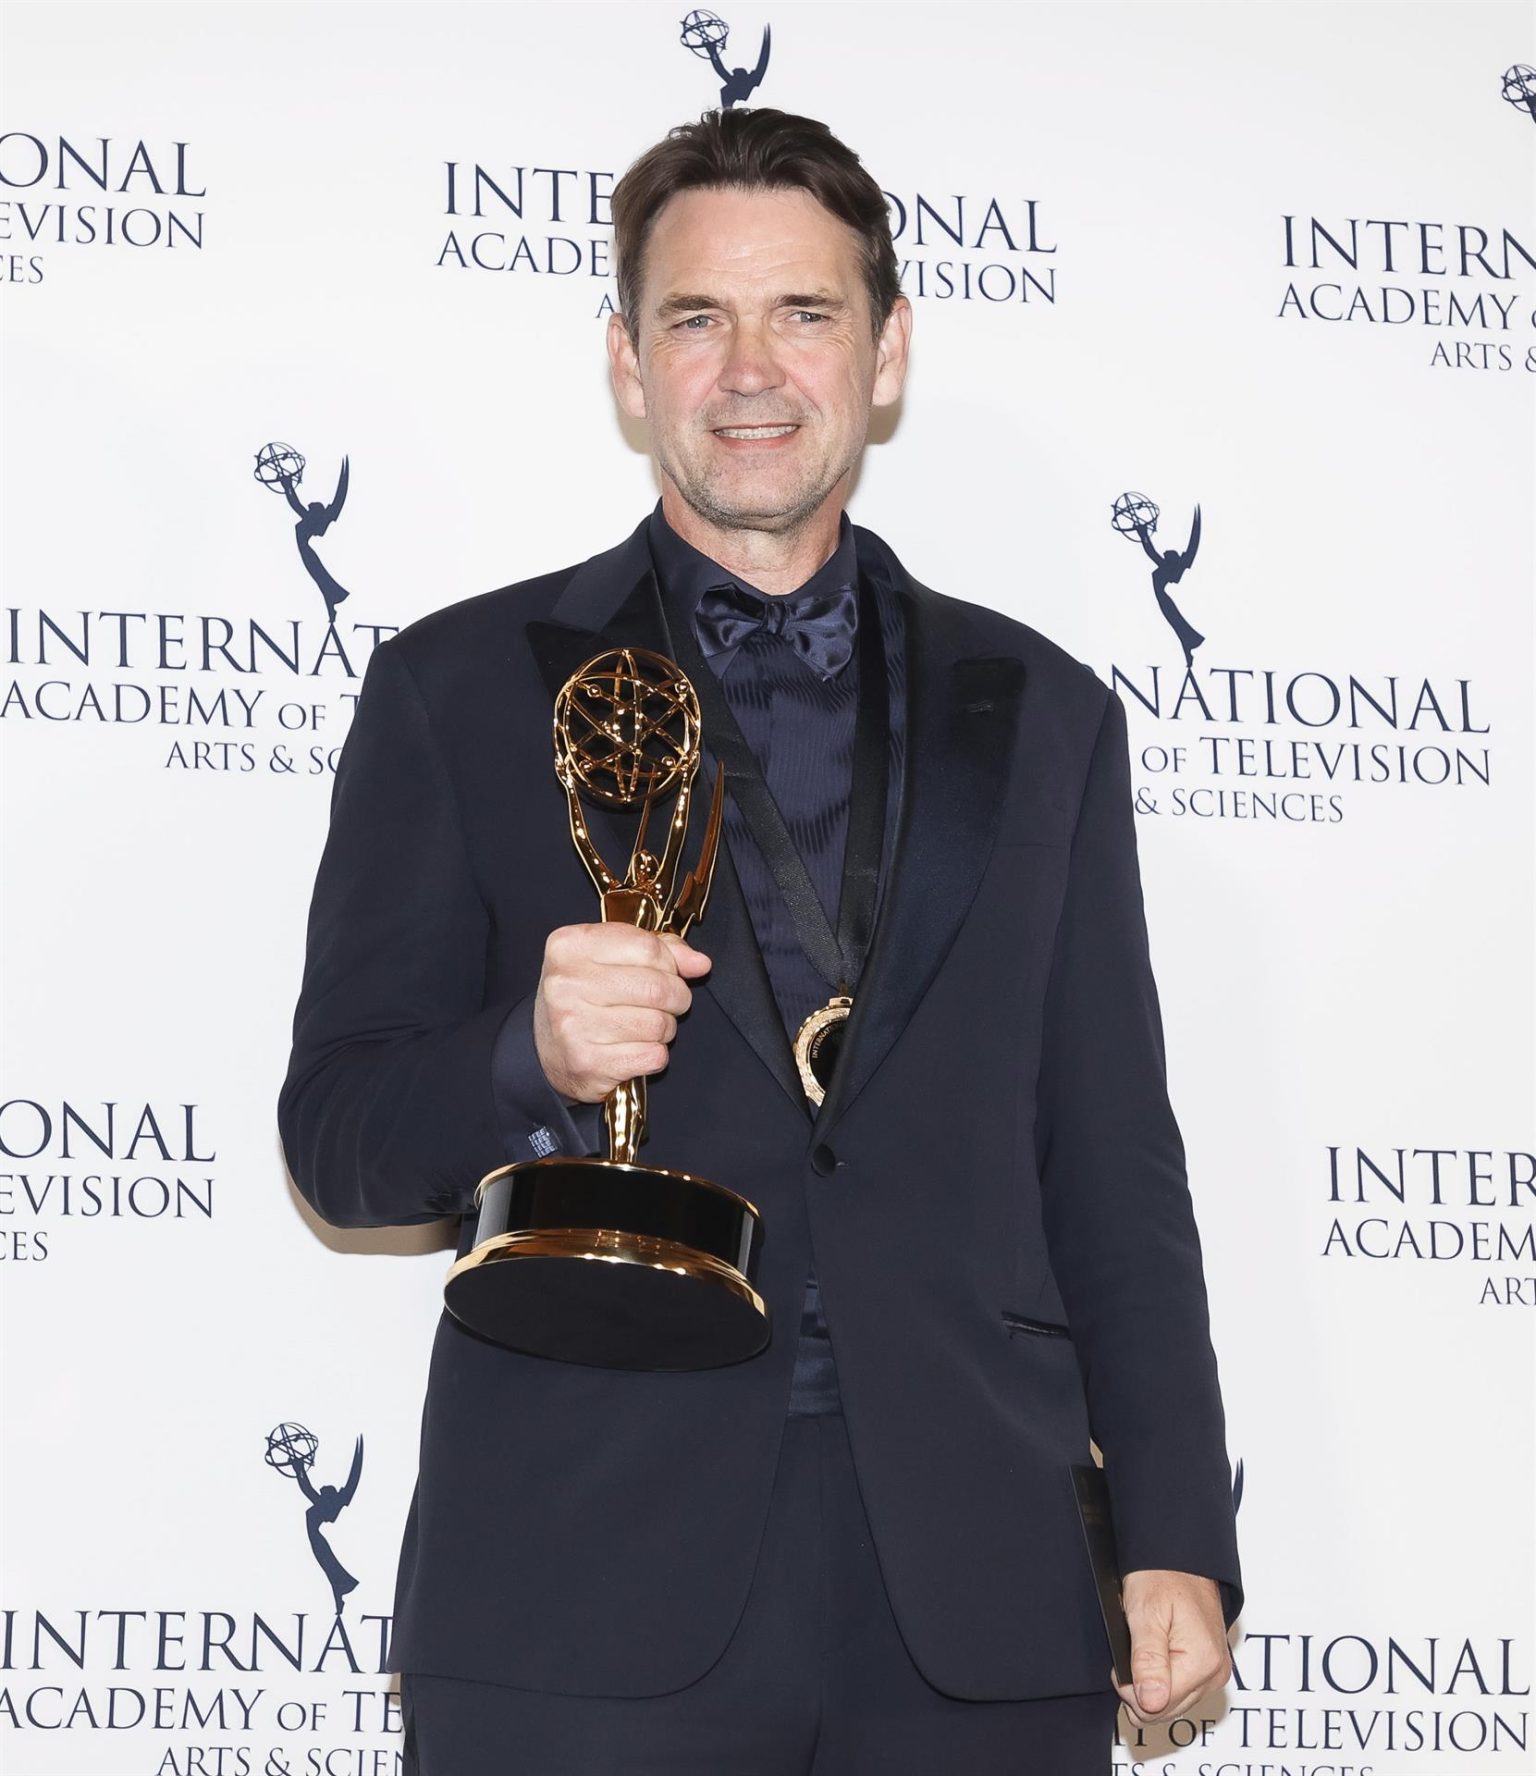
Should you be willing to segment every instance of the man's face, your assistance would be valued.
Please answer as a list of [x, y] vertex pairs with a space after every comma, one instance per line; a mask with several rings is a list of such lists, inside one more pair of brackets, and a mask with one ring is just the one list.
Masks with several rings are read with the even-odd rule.
[[793, 532], [834, 495], [839, 508], [865, 439], [871, 407], [895, 402], [904, 380], [911, 308], [902, 298], [876, 340], [854, 232], [804, 191], [727, 189], [687, 191], [669, 200], [655, 220], [646, 250], [635, 341], [618, 315], [610, 319], [608, 341], [616, 392], [626, 413], [647, 419], [658, 464], [689, 507], [716, 528]]

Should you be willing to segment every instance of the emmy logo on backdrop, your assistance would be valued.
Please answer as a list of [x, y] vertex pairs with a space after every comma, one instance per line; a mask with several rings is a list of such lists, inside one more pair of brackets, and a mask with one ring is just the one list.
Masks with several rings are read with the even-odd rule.
[[1502, 77], [1502, 98], [1510, 104], [1525, 111], [1536, 122], [1536, 68], [1522, 64], [1515, 64], [1505, 71]]
[[325, 600], [328, 621], [334, 624], [336, 607], [350, 595], [334, 578], [314, 550], [314, 538], [323, 535], [340, 514], [346, 498], [349, 479], [348, 457], [343, 456], [335, 492], [329, 503], [301, 501], [296, 491], [307, 463], [303, 455], [289, 445], [274, 441], [266, 444], [256, 453], [254, 479], [270, 490], [282, 492], [298, 520], [294, 531], [301, 561]]
[[265, 1462], [278, 1472], [296, 1481], [308, 1503], [306, 1526], [312, 1552], [330, 1586], [338, 1619], [342, 1612], [344, 1599], [359, 1583], [344, 1567], [321, 1533], [326, 1525], [333, 1524], [355, 1495], [363, 1460], [363, 1437], [357, 1437], [348, 1478], [342, 1487], [322, 1486], [316, 1490], [309, 1476], [318, 1448], [318, 1438], [303, 1425], [284, 1422], [267, 1434]]
[[1194, 652], [1206, 638], [1188, 622], [1168, 592], [1168, 585], [1178, 583], [1193, 564], [1201, 536], [1201, 514], [1199, 504], [1195, 506], [1189, 540], [1183, 550], [1159, 550], [1151, 540], [1160, 516], [1160, 508], [1144, 494], [1126, 491], [1113, 502], [1112, 526], [1120, 535], [1137, 539], [1153, 566], [1152, 582], [1157, 605], [1182, 646], [1187, 667], [1192, 667]]
[[710, 11], [695, 8], [681, 22], [680, 42], [695, 55], [709, 60], [721, 82], [721, 108], [726, 110], [745, 103], [764, 78], [771, 47], [771, 26], [764, 25], [759, 58], [751, 71], [743, 66], [728, 69], [722, 54], [728, 45], [730, 27], [724, 19]]

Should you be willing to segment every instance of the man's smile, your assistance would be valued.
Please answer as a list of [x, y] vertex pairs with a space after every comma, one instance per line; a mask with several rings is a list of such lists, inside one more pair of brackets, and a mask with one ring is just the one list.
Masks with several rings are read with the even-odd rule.
[[734, 442], [769, 442], [790, 436], [799, 429], [798, 424], [787, 424], [738, 426], [714, 428], [713, 435], [721, 439]]

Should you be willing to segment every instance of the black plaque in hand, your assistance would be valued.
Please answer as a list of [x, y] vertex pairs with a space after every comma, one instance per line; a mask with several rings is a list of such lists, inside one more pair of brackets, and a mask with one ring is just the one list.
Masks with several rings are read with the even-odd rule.
[[1107, 1484], [1102, 1469], [1093, 1464], [1078, 1464], [1071, 1469], [1078, 1509], [1101, 1612], [1109, 1642], [1116, 1681], [1122, 1686], [1131, 1686], [1131, 1637], [1123, 1605], [1118, 1556]]

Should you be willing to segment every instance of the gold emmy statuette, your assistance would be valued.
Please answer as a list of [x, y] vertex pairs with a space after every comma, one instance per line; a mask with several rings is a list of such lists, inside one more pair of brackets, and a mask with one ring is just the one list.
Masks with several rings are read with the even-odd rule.
[[[619, 1084], [604, 1103], [609, 1158], [553, 1156], [494, 1169], [479, 1184], [476, 1244], [450, 1271], [445, 1293], [447, 1309], [473, 1332], [521, 1352], [587, 1364], [650, 1371], [708, 1368], [738, 1361], [764, 1349], [770, 1335], [767, 1309], [752, 1283], [761, 1234], [758, 1212], [744, 1197], [689, 1174], [635, 1163], [646, 1120], [645, 1079]], [[694, 687], [673, 662], [650, 650], [628, 646], [596, 655], [567, 680], [554, 703], [555, 771], [567, 794], [572, 840], [600, 895], [602, 920], [682, 936], [703, 914], [720, 842], [724, 775], [718, 771], [698, 865], [678, 884], [677, 877], [700, 759], [700, 714]], [[582, 810], [581, 795], [612, 807], [640, 811], [640, 822], [624, 878], [610, 871], [595, 847]], [[645, 843], [657, 802], [676, 792], [660, 856]]]

